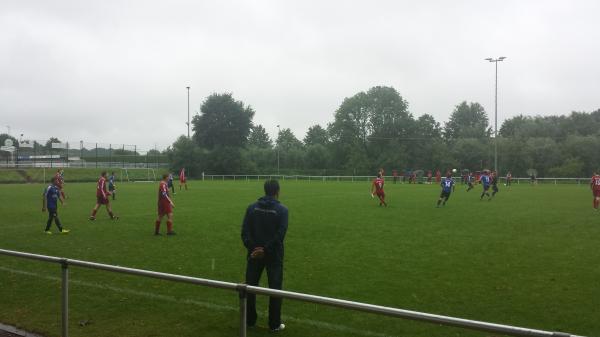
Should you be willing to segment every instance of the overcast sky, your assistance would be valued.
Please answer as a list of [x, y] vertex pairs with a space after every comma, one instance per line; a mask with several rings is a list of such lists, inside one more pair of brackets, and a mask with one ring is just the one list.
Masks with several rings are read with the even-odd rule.
[[0, 9], [0, 132], [5, 132], [8, 124], [13, 135], [25, 134], [25, 138], [44, 139], [54, 135], [62, 140], [135, 144], [144, 147], [166, 147], [187, 130], [187, 86], [191, 86], [190, 99], [192, 116], [208, 94], [232, 91], [235, 98], [252, 106], [256, 112], [254, 120], [275, 136], [277, 124], [291, 128], [300, 140], [310, 125], [332, 122], [334, 112], [344, 98], [377, 85], [394, 86], [409, 103], [409, 108], [415, 117], [428, 113], [444, 124], [455, 105], [464, 100], [481, 102], [493, 122], [494, 102], [494, 66], [483, 58], [506, 56], [506, 61], [499, 64], [499, 123], [506, 118], [520, 114], [534, 115], [567, 114], [573, 111], [592, 111], [600, 107], [600, 1], [339, 1], [59, 1], [1, 0]]

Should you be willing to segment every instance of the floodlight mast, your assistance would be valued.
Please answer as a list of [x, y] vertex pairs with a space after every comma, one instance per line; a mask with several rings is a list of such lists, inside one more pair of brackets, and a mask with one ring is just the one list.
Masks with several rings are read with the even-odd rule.
[[[277, 174], [280, 175], [280, 145], [278, 142], [277, 147]], [[280, 133], [280, 126], [279, 123], [277, 126], [278, 130], [278, 139], [279, 141]]]
[[497, 108], [498, 86], [498, 62], [502, 61], [507, 58], [502, 56], [495, 59], [493, 58], [486, 58], [485, 60], [495, 64], [495, 103], [494, 126], [494, 171], [496, 171], [496, 174], [499, 174], [498, 169], [497, 145]]
[[189, 94], [190, 86], [185, 87], [187, 88], [187, 124], [186, 122], [187, 128], [187, 134], [188, 140], [190, 137], [190, 120], [189, 103]]

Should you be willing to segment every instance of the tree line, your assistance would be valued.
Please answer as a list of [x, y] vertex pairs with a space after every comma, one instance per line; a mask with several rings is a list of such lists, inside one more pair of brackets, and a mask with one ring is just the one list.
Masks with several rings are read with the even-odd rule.
[[[210, 174], [282, 174], [345, 175], [371, 175], [380, 168], [402, 172], [409, 170], [445, 170], [451, 168], [474, 171], [493, 167], [494, 139], [487, 112], [480, 103], [463, 101], [455, 106], [448, 121], [442, 125], [427, 113], [416, 118], [410, 111], [408, 102], [392, 87], [378, 86], [344, 99], [333, 115], [333, 121], [324, 126], [316, 124], [310, 127], [301, 140], [288, 128], [280, 129], [275, 139], [271, 138], [262, 125], [253, 123], [255, 112], [252, 107], [236, 100], [231, 93], [213, 94], [205, 99], [198, 114], [192, 118], [193, 138], [180, 137], [166, 150], [173, 168], [186, 167], [191, 174], [197, 176], [202, 172]], [[511, 170], [514, 176], [528, 176], [528, 170], [535, 169], [538, 176], [575, 177], [588, 176], [600, 166], [600, 109], [590, 113], [574, 112], [567, 116], [518, 116], [505, 120], [498, 132], [498, 163], [501, 174]]]

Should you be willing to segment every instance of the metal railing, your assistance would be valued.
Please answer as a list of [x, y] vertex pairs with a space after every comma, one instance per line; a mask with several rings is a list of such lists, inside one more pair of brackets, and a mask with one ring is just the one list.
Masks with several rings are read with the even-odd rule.
[[62, 318], [61, 322], [62, 332], [62, 337], [68, 337], [69, 307], [69, 266], [74, 266], [166, 280], [234, 291], [239, 294], [239, 336], [246, 337], [247, 293], [270, 296], [324, 305], [394, 317], [443, 325], [515, 336], [540, 337], [581, 337], [568, 333], [539, 330], [458, 318], [375, 305], [351, 301], [294, 292], [272, 289], [220, 281], [145, 270], [50, 256], [0, 249], [0, 255], [4, 255], [60, 264], [61, 268], [62, 292], [61, 297]]
[[[313, 181], [319, 181], [328, 182], [333, 181], [362, 182], [374, 180], [374, 176], [349, 176], [339, 175], [323, 176], [301, 175], [281, 175], [273, 174], [271, 175], [203, 175], [201, 180], [218, 181], [223, 181], [227, 180], [238, 181], [258, 181], [266, 179], [292, 180]], [[571, 178], [550, 177], [546, 178], [536, 178], [535, 183], [544, 184], [584, 184], [588, 184], [591, 178]], [[512, 184], [530, 184], [532, 180], [528, 177], [512, 177]], [[401, 175], [395, 178], [398, 183], [408, 184], [408, 179], [404, 179]], [[416, 183], [427, 183], [427, 177], [417, 177]], [[384, 176], [388, 183], [394, 181], [394, 176]], [[462, 176], [454, 176], [453, 178], [458, 182], [462, 182]], [[499, 177], [500, 183], [506, 183], [506, 177]], [[431, 183], [436, 184], [435, 177], [432, 176]]]

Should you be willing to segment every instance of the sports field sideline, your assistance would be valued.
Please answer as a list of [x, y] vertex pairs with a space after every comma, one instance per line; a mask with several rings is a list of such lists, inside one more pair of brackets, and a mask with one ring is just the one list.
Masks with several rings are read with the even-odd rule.
[[[600, 214], [592, 210], [591, 193], [586, 185], [514, 185], [509, 192], [504, 185], [493, 202], [479, 201], [480, 186], [467, 194], [460, 183], [444, 208], [434, 208], [440, 189], [435, 185], [387, 184], [388, 208], [379, 207], [369, 194], [369, 183], [284, 181], [280, 200], [290, 208], [290, 225], [286, 240], [284, 289], [453, 316], [593, 336], [599, 336], [600, 278]], [[41, 211], [42, 184], [1, 186], [0, 248], [10, 249], [235, 282], [242, 281], [246, 255], [240, 239], [240, 225], [245, 207], [262, 193], [260, 181], [192, 181], [189, 190], [176, 193], [174, 203], [176, 237], [152, 236], [157, 194], [157, 184], [118, 184], [117, 199], [113, 205], [121, 220], [111, 222], [102, 209], [95, 223], [87, 220], [95, 199], [95, 183], [67, 183], [67, 205], [58, 212], [70, 235], [44, 235], [45, 216]], [[195, 336], [199, 335], [230, 336], [237, 332], [237, 295], [228, 292], [72, 268], [71, 311], [71, 336]], [[0, 322], [16, 324], [47, 336], [60, 335], [59, 267], [0, 256], [0, 296]], [[287, 336], [479, 336], [484, 334], [286, 301], [282, 308], [288, 328], [282, 333]], [[259, 328], [249, 331], [250, 336], [266, 335], [266, 316], [259, 316]], [[266, 309], [266, 299], [259, 297], [259, 308]]]

